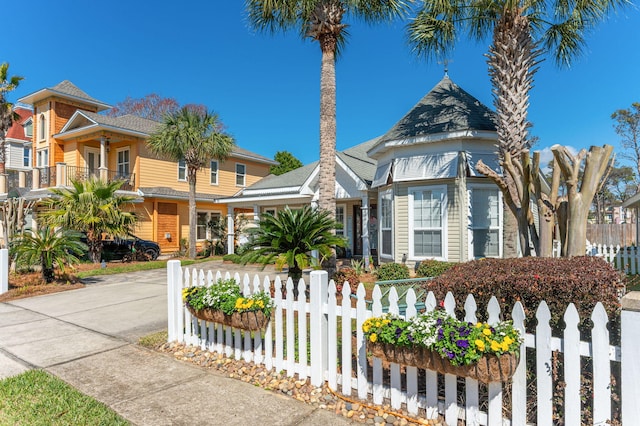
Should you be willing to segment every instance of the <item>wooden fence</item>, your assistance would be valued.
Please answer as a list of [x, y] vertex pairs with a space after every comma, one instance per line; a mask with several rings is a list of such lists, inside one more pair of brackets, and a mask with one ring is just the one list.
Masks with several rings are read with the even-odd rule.
[[630, 246], [637, 243], [636, 240], [636, 223], [625, 223], [623, 224], [587, 224], [587, 240], [593, 243], [608, 245], [613, 245]]
[[[328, 282], [326, 271], [311, 272], [309, 300], [305, 298], [305, 280], [298, 282], [299, 298], [293, 296], [294, 283], [289, 279], [286, 283], [286, 297], [282, 296], [280, 278], [275, 279], [275, 308], [270, 322], [263, 333], [252, 333], [196, 319], [185, 308], [181, 296], [181, 288], [193, 285], [209, 285], [224, 277], [219, 273], [182, 269], [178, 260], [168, 263], [168, 340], [183, 342], [240, 359], [251, 361], [302, 379], [309, 378], [312, 385], [320, 386], [326, 382], [330, 388], [347, 396], [354, 394], [363, 401], [370, 397], [375, 404], [389, 403], [393, 408], [406, 408], [409, 413], [429, 419], [443, 415], [447, 424], [455, 424], [461, 419], [468, 425], [523, 425], [529, 423], [552, 426], [554, 409], [560, 391], [563, 403], [559, 411], [566, 425], [582, 425], [581, 409], [586, 405], [583, 399], [588, 394], [593, 424], [605, 424], [618, 412], [631, 423], [640, 418], [640, 369], [637, 365], [640, 354], [640, 312], [622, 311], [622, 347], [610, 345], [607, 314], [599, 302], [590, 317], [593, 322], [590, 342], [581, 341], [578, 329], [579, 315], [572, 303], [563, 315], [566, 326], [561, 336], [553, 336], [549, 325], [550, 313], [546, 303], [542, 301], [535, 314], [538, 323], [535, 334], [526, 334], [521, 350], [519, 366], [510, 384], [491, 383], [485, 386], [474, 380], [407, 366], [401, 375], [401, 365], [392, 363], [387, 371], [379, 358], [374, 358], [370, 368], [361, 324], [369, 317], [382, 314], [380, 288], [374, 288], [372, 310], [366, 308], [364, 285], [358, 285], [356, 307], [352, 307], [350, 286], [344, 284], [339, 304], [334, 281]], [[240, 283], [245, 295], [272, 288], [270, 280], [235, 274], [234, 278]], [[479, 313], [473, 295], [464, 300], [465, 321], [475, 322]], [[496, 323], [502, 317], [499, 305], [494, 296], [486, 309], [488, 323]], [[524, 333], [525, 313], [519, 301], [511, 313], [515, 326]], [[407, 293], [407, 318], [416, 315], [414, 291]], [[398, 314], [397, 291], [391, 290], [389, 296], [389, 312]], [[588, 389], [580, 382], [586, 360], [592, 375]], [[450, 315], [454, 315], [456, 300], [448, 293], [443, 306]], [[430, 292], [424, 301], [427, 310], [434, 310], [438, 303]], [[612, 376], [619, 384], [622, 375], [621, 387], [613, 388]], [[533, 383], [527, 383], [527, 376], [536, 378]], [[528, 374], [527, 364], [535, 370]], [[554, 366], [560, 366], [562, 371], [554, 371]]]

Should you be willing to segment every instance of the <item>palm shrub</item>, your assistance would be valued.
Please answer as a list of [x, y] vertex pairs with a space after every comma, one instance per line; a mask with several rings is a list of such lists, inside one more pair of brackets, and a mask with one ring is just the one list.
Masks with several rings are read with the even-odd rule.
[[346, 247], [346, 240], [339, 236], [335, 235], [335, 229], [340, 225], [332, 219], [327, 211], [314, 209], [308, 206], [293, 210], [287, 207], [275, 216], [268, 213], [262, 215], [258, 227], [248, 229], [249, 241], [246, 245], [247, 250], [240, 256], [242, 264], [251, 263], [270, 264], [275, 262], [277, 267], [288, 265], [288, 276], [296, 281], [301, 278], [303, 270], [312, 264], [311, 251], [317, 251], [321, 259], [331, 257], [333, 246]]
[[55, 230], [50, 227], [46, 226], [35, 232], [27, 231], [11, 245], [12, 256], [16, 257], [18, 265], [29, 266], [37, 264], [41, 265], [42, 278], [47, 283], [54, 281], [54, 267], [59, 268], [61, 272], [65, 273], [65, 267], [79, 263], [79, 256], [81, 256], [87, 251], [87, 245], [81, 241], [81, 235], [79, 232], [62, 229]]

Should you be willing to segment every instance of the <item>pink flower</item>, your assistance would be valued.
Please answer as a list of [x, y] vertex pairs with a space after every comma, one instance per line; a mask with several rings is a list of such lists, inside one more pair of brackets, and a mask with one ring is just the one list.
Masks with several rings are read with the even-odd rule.
[[444, 300], [443, 300], [439, 302], [439, 306], [443, 308], [445, 307], [445, 303]]
[[537, 274], [535, 274], [534, 277], [534, 279], [540, 279], [540, 276]]

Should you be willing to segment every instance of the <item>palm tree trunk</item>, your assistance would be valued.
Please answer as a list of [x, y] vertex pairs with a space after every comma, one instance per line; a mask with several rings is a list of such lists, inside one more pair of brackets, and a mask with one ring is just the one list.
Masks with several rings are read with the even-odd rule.
[[189, 213], [189, 251], [188, 255], [190, 259], [196, 259], [196, 238], [197, 224], [196, 199], [196, 175], [195, 177], [196, 170], [188, 169], [189, 193], [188, 207]]

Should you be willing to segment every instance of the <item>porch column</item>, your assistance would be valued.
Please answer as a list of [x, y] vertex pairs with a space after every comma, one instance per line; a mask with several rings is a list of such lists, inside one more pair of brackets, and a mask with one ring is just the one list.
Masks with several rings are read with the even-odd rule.
[[362, 252], [364, 261], [365, 269], [369, 270], [370, 247], [369, 236], [369, 202], [368, 193], [362, 196], [361, 202], [362, 204], [361, 208], [362, 228]]
[[253, 209], [254, 219], [253, 217], [254, 223], [257, 225], [259, 223], [260, 219], [260, 213], [259, 206], [256, 204], [253, 205]]
[[107, 147], [108, 139], [105, 137], [100, 137], [100, 162], [99, 171], [100, 179], [106, 181], [108, 180], [107, 155], [108, 151], [107, 152]]
[[232, 206], [228, 206], [227, 221], [227, 254], [234, 254], [234, 209]]
[[26, 177], [26, 171], [19, 171], [18, 176], [18, 186], [25, 189], [27, 180]]
[[67, 182], [67, 174], [66, 163], [58, 162], [60, 163], [56, 163], [56, 186], [59, 187], [66, 186]]
[[6, 174], [0, 174], [0, 193], [4, 194], [8, 193], [8, 175]]
[[32, 188], [35, 189], [39, 189], [40, 187], [40, 169], [38, 168], [34, 168], [32, 171]]

